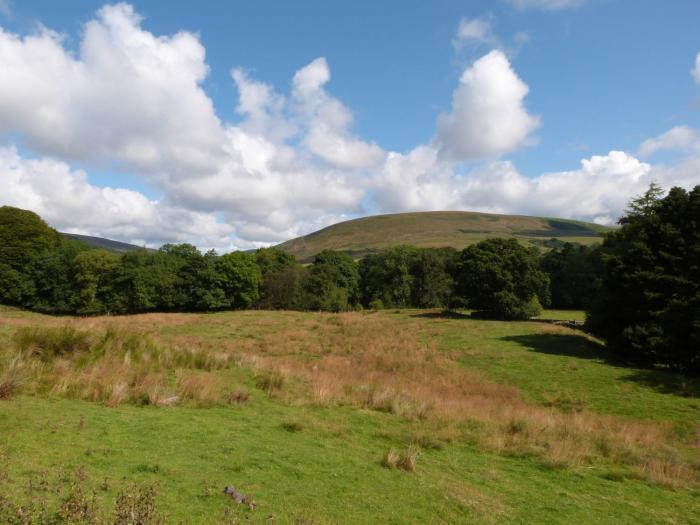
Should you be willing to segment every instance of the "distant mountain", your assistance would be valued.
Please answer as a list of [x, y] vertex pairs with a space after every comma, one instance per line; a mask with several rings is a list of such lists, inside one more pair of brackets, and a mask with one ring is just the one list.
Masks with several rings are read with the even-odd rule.
[[105, 250], [116, 253], [123, 253], [141, 249], [143, 249], [143, 247], [131, 244], [99, 237], [68, 233], [61, 232], [60, 234], [66, 237], [80, 241], [94, 248], [104, 249]]
[[491, 237], [515, 238], [524, 244], [550, 248], [568, 241], [589, 244], [600, 242], [602, 234], [611, 229], [595, 224], [564, 219], [455, 211], [406, 213], [371, 216], [342, 222], [325, 228], [313, 233], [284, 242], [277, 246], [302, 262], [308, 261], [316, 254], [325, 249], [343, 251], [357, 257], [380, 251], [389, 247], [404, 244], [422, 247], [453, 247], [460, 250], [469, 245]]

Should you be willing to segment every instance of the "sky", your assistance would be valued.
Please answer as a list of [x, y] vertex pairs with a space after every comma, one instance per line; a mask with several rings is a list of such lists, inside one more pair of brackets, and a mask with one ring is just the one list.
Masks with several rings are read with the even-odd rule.
[[437, 210], [464, 210], [560, 217], [614, 225], [630, 201], [655, 181], [663, 187], [700, 185], [700, 3], [695, 0], [647, 0], [343, 1], [137, 1], [122, 3], [0, 0], [0, 204], [34, 210], [60, 231], [94, 235], [155, 247], [167, 242], [187, 242], [221, 252], [271, 245], [349, 218], [384, 213]]

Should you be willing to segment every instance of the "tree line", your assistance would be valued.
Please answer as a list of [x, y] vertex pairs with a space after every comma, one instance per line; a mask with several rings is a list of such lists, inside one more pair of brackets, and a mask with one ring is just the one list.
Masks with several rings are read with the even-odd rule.
[[674, 187], [664, 199], [659, 188], [653, 185], [646, 194], [633, 201], [619, 228], [604, 236], [602, 244], [591, 247], [565, 242], [542, 255], [536, 247], [525, 247], [513, 239], [491, 238], [463, 249], [398, 246], [365, 257], [358, 262], [345, 253], [326, 250], [316, 255], [312, 264], [300, 265], [292, 256], [276, 248], [263, 248], [253, 252], [203, 253], [190, 244], [166, 244], [158, 250], [141, 249], [118, 255], [63, 237], [32, 212], [4, 206], [0, 210], [0, 302], [46, 313], [88, 315], [183, 311], [209, 311], [252, 308], [327, 311], [337, 312], [365, 308], [470, 308], [479, 316], [500, 319], [527, 319], [538, 315], [542, 307], [587, 310], [587, 326], [622, 358], [646, 364], [660, 364], [697, 374], [700, 368], [700, 185], [690, 192]]

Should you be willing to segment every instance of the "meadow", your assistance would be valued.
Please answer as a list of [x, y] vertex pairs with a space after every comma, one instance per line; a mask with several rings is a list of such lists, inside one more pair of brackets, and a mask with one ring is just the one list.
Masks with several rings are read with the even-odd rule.
[[[0, 516], [44, 516], [16, 523], [48, 523], [57, 516], [68, 522], [128, 523], [117, 517], [140, 511], [149, 523], [700, 523], [700, 383], [672, 372], [629, 368], [608, 359], [603, 344], [581, 331], [548, 323], [487, 321], [427, 310], [390, 310], [338, 313], [246, 311], [199, 314], [153, 314], [93, 318], [52, 317], [6, 308], [0, 310]], [[230, 484], [255, 501], [255, 508], [237, 504], [221, 492]], [[544, 312], [541, 318], [579, 320], [580, 312]]]

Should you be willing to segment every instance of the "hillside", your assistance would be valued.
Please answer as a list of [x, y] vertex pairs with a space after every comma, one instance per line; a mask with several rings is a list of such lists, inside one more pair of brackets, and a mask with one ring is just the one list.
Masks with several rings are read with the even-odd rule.
[[525, 244], [547, 247], [550, 239], [588, 244], [598, 242], [602, 233], [609, 229], [595, 224], [563, 219], [455, 211], [441, 212], [422, 212], [382, 215], [360, 218], [336, 224], [307, 235], [284, 242], [277, 246], [303, 262], [324, 249], [343, 251], [358, 257], [397, 245], [408, 244], [423, 247], [442, 247], [449, 246], [460, 249], [490, 237], [515, 237]]
[[139, 246], [109, 239], [98, 237], [68, 233], [61, 233], [63, 236], [80, 241], [94, 248], [98, 248], [117, 253], [124, 253], [144, 248]]

